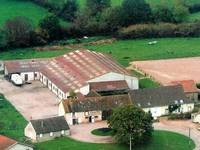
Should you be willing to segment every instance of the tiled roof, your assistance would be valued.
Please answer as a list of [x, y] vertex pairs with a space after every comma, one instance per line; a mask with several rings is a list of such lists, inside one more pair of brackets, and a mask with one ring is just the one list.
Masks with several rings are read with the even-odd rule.
[[172, 104], [176, 104], [184, 103], [182, 104], [194, 103], [186, 97], [183, 90], [182, 86], [178, 85], [174, 85], [176, 86], [166, 86], [155, 88], [149, 88], [145, 89], [133, 90], [129, 91], [129, 94], [133, 103], [134, 104], [140, 107], [144, 108], [157, 107], [162, 106], [166, 106]]
[[87, 97], [83, 99], [79, 100], [80, 99], [66, 100], [62, 101], [62, 103], [64, 107], [66, 113], [71, 112], [82, 112], [93, 111], [97, 111], [110, 110], [120, 106], [129, 105], [131, 102], [128, 94], [124, 94], [126, 95], [116, 95], [110, 96], [92, 97]]
[[106, 55], [101, 53], [87, 50], [78, 50], [71, 52], [62, 56], [54, 58], [47, 66], [43, 68], [41, 72], [64, 92], [68, 92], [70, 90], [76, 91], [82, 87], [87, 84], [87, 81], [103, 75], [110, 72], [115, 72], [117, 73], [129, 75], [129, 72], [124, 68], [114, 61], [113, 59]]
[[98, 82], [91, 82], [89, 83], [90, 87], [90, 90], [97, 91], [107, 91], [120, 90], [129, 89], [127, 82], [124, 80], [120, 80], [118, 81], [114, 81]]
[[14, 140], [4, 136], [0, 135], [0, 150], [4, 150], [13, 145], [17, 143], [18, 142]]
[[194, 80], [184, 80], [180, 81], [176, 81], [170, 82], [175, 85], [180, 85], [178, 84], [182, 85], [185, 93], [193, 93], [198, 92], [198, 88], [197, 88], [195, 83]]
[[41, 68], [48, 63], [48, 59], [29, 59], [25, 60], [19, 60], [9, 61], [5, 61], [4, 64], [5, 65], [8, 72], [9, 73], [27, 72], [36, 72], [40, 71]]
[[58, 116], [60, 117], [45, 118], [47, 119], [32, 120], [30, 121], [32, 125], [36, 132], [36, 134], [43, 134], [52, 132], [56, 132], [64, 130], [69, 130], [69, 128], [68, 124], [63, 116]]

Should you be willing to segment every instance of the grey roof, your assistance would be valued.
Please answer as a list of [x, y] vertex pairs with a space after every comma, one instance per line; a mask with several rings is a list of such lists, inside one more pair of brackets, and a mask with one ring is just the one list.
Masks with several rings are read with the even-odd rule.
[[183, 90], [182, 86], [178, 85], [174, 86], [167, 86], [155, 88], [151, 88], [135, 90], [131, 90], [129, 93], [130, 96], [133, 103], [134, 104], [140, 107], [145, 108], [155, 107], [162, 106], [167, 106], [171, 104], [175, 104], [178, 103], [178, 104], [182, 103], [186, 104], [190, 103], [194, 103], [186, 97]]
[[63, 116], [58, 116], [60, 117], [45, 118], [47, 119], [32, 120], [30, 121], [32, 125], [35, 130], [36, 134], [43, 134], [52, 132], [56, 132], [64, 130], [69, 130], [69, 128], [68, 124]]
[[91, 97], [87, 97], [83, 99], [79, 100], [65, 100], [62, 102], [65, 109], [65, 112], [81, 112], [94, 111], [98, 111], [111, 110], [115, 108], [120, 106], [129, 105], [131, 102], [128, 94], [124, 94], [126, 95], [117, 95], [109, 96]]

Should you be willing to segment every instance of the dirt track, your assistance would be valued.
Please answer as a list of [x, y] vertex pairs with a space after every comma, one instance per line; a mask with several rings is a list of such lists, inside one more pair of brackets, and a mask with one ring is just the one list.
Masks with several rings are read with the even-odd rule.
[[136, 68], [149, 75], [159, 82], [163, 84], [164, 85], [168, 85], [171, 81], [182, 80], [193, 80], [197, 83], [199, 83], [200, 81], [200, 57], [194, 57], [192, 58], [171, 59], [164, 60], [144, 61], [139, 61], [131, 62], [131, 66], [128, 68]]

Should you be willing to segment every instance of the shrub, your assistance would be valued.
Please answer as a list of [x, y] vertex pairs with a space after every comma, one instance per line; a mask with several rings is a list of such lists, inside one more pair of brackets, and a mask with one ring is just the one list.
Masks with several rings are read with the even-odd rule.
[[189, 12], [191, 13], [195, 13], [200, 11], [200, 3], [196, 3], [198, 4], [195, 4], [189, 7]]
[[181, 113], [179, 114], [170, 114], [168, 117], [169, 120], [182, 120], [191, 119], [191, 113]]

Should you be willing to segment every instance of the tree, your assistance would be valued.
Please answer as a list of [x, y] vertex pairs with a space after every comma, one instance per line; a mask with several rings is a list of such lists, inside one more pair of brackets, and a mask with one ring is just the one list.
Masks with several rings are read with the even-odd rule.
[[87, 0], [86, 3], [86, 10], [87, 10], [89, 15], [94, 16], [95, 16], [99, 13], [101, 12], [106, 8], [110, 7], [111, 5], [111, 0]]
[[68, 21], [73, 21], [75, 17], [75, 15], [78, 9], [78, 5], [76, 0], [66, 0], [68, 1], [64, 4], [63, 8], [59, 14], [59, 16], [60, 16]]
[[8, 46], [13, 47], [29, 46], [30, 42], [30, 40], [31, 34], [30, 34], [33, 30], [32, 24], [31, 21], [24, 17], [16, 17], [7, 21], [6, 22], [4, 28], [5, 32], [5, 36]]
[[109, 127], [116, 131], [116, 135], [115, 136], [118, 142], [122, 143], [129, 144], [130, 140], [130, 136], [131, 138], [132, 145], [138, 145], [148, 141], [151, 138], [153, 129], [152, 124], [152, 118], [150, 114], [149, 113], [145, 113], [142, 109], [132, 105], [127, 105], [129, 106], [123, 106], [116, 109], [115, 109], [113, 113], [108, 120]]
[[122, 23], [121, 23], [123, 19], [122, 12], [121, 6], [120, 8], [119, 6], [117, 7], [107, 8], [106, 10], [101, 13], [100, 22], [99, 21], [100, 30], [104, 31], [105, 32], [111, 32], [115, 31], [121, 27], [122, 25]]
[[146, 0], [124, 0], [122, 4], [122, 8], [124, 17], [124, 25], [129, 25], [138, 23], [147, 22], [151, 20], [151, 9], [149, 4], [144, 1]]
[[39, 26], [41, 28], [41, 32], [46, 33], [48, 34], [49, 40], [50, 41], [60, 39], [62, 35], [61, 34], [61, 27], [58, 17], [57, 17], [54, 15], [49, 15], [47, 16], [43, 19], [40, 21]]
[[173, 14], [174, 12], [175, 22], [178, 23], [183, 22], [187, 17], [189, 15], [189, 11], [187, 6], [186, 8], [185, 2], [182, 0], [175, 0], [174, 10]]
[[0, 29], [0, 49], [5, 48], [7, 45], [6, 37], [5, 32], [4, 30]]

